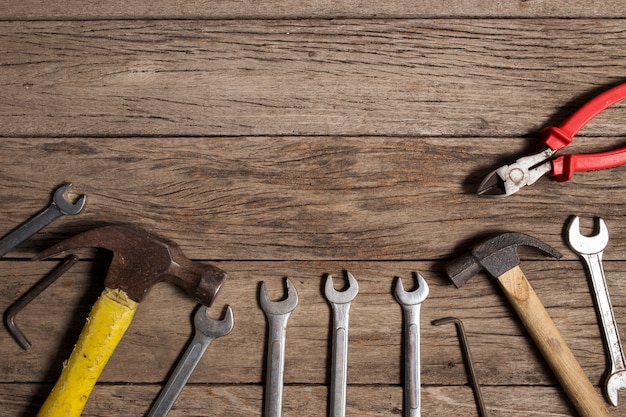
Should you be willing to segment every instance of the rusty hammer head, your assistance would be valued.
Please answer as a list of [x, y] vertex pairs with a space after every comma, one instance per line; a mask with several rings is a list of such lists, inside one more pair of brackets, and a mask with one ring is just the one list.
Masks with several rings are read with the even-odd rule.
[[498, 277], [518, 265], [520, 261], [517, 251], [517, 247], [521, 245], [530, 246], [537, 248], [549, 255], [559, 259], [562, 255], [550, 246], [535, 238], [525, 234], [509, 232], [500, 234], [481, 243], [472, 249], [470, 253], [454, 260], [449, 263], [446, 268], [446, 272], [454, 284], [457, 288], [463, 285], [474, 275], [484, 269], [494, 277]]
[[115, 289], [122, 289], [133, 301], [140, 302], [155, 283], [163, 281], [170, 281], [181, 287], [196, 300], [207, 307], [211, 305], [226, 277], [225, 272], [211, 265], [196, 263], [187, 258], [176, 244], [135, 227], [125, 226], [108, 226], [90, 230], [67, 239], [45, 250], [34, 257], [35, 260], [43, 259], [63, 252], [81, 248], [97, 247], [112, 251], [113, 257], [105, 281], [105, 287]]

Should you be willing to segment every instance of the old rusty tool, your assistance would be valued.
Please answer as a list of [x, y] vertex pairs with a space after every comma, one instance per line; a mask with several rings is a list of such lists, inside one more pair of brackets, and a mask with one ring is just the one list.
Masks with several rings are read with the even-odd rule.
[[81, 212], [86, 202], [86, 196], [82, 195], [75, 203], [66, 200], [65, 194], [72, 186], [71, 182], [57, 188], [53, 196], [51, 204], [44, 210], [11, 232], [0, 240], [0, 257], [1, 257], [45, 227], [57, 218], [63, 215], [74, 215]]
[[602, 399], [596, 391], [526, 278], [519, 265], [520, 261], [517, 251], [518, 246], [522, 245], [534, 247], [553, 257], [560, 258], [561, 254], [550, 246], [531, 236], [519, 233], [504, 233], [485, 241], [474, 248], [470, 253], [447, 264], [447, 273], [456, 287], [460, 287], [474, 275], [484, 269], [496, 279], [545, 359], [581, 416], [586, 417], [611, 416]]
[[505, 197], [515, 193], [525, 186], [535, 183], [538, 179], [547, 174], [552, 175], [558, 183], [570, 180], [575, 172], [587, 171], [611, 168], [626, 164], [626, 147], [600, 153], [586, 154], [568, 154], [555, 157], [557, 152], [563, 149], [573, 141], [574, 137], [588, 122], [605, 109], [621, 101], [626, 99], [626, 82], [608, 90], [590, 100], [558, 127], [547, 127], [540, 132], [545, 148], [537, 153], [522, 157], [510, 165], [505, 165], [491, 172], [481, 183], [478, 190], [478, 195], [488, 197]]
[[334, 289], [332, 276], [328, 274], [325, 284], [325, 296], [331, 305], [333, 312], [332, 353], [331, 384], [329, 408], [329, 417], [344, 417], [346, 413], [347, 385], [348, 341], [349, 313], [351, 303], [358, 293], [359, 289], [358, 283], [351, 273], [347, 271], [348, 287], [345, 291], [338, 291]]
[[162, 281], [169, 281], [181, 287], [197, 301], [206, 306], [210, 306], [226, 278], [226, 274], [215, 266], [194, 262], [187, 258], [176, 244], [138, 228], [127, 226], [108, 226], [90, 230], [67, 239], [45, 250], [36, 256], [35, 260], [47, 258], [63, 252], [82, 248], [97, 247], [111, 251], [113, 255], [104, 284], [106, 288], [94, 305], [69, 360], [65, 362], [61, 375], [39, 412], [38, 417], [53, 416], [76, 417], [80, 415], [96, 382], [108, 360], [130, 324], [138, 305], [144, 298], [153, 285]]
[[437, 326], [450, 323], [454, 323], [456, 327], [462, 350], [465, 363], [470, 379], [470, 383], [474, 394], [480, 417], [487, 417], [488, 415], [486, 407], [484, 403], [476, 374], [463, 323], [460, 319], [453, 317], [445, 317], [440, 319], [434, 320], [430, 324]]
[[6, 327], [11, 335], [21, 348], [28, 350], [32, 345], [21, 330], [18, 327], [15, 322], [16, 315], [21, 311], [31, 302], [53, 283], [73, 266], [79, 259], [76, 255], [70, 255], [65, 260], [31, 288], [18, 300], [5, 311], [4, 319]]
[[404, 376], [405, 380], [404, 401], [404, 416], [409, 417], [418, 417], [421, 415], [420, 346], [420, 319], [421, 305], [427, 297], [429, 292], [429, 288], [425, 280], [421, 274], [416, 273], [417, 288], [413, 291], [405, 291], [400, 276], [396, 280], [394, 293], [396, 299], [401, 306], [403, 311], [404, 321]]
[[285, 279], [285, 283], [287, 288], [287, 297], [280, 301], [270, 301], [265, 287], [265, 283], [261, 281], [260, 294], [260, 305], [266, 316], [269, 327], [269, 335], [267, 343], [266, 361], [267, 367], [265, 394], [264, 417], [281, 417], [282, 409], [283, 382], [287, 324], [291, 314], [298, 304], [298, 298], [296, 290], [289, 279]]
[[568, 228], [567, 238], [569, 246], [582, 258], [585, 263], [590, 276], [595, 297], [596, 305], [606, 346], [609, 353], [610, 369], [604, 382], [604, 391], [607, 398], [613, 406], [618, 406], [618, 391], [626, 387], [626, 361], [609, 293], [602, 262], [603, 249], [607, 246], [609, 239], [608, 229], [603, 219], [596, 218], [596, 225], [598, 233], [592, 236], [583, 236], [580, 232], [579, 216], [571, 219]]
[[211, 319], [208, 315], [208, 306], [201, 305], [197, 310], [194, 316], [194, 335], [185, 352], [179, 361], [176, 367], [147, 416], [148, 417], [165, 417], [169, 412], [210, 344], [217, 338], [228, 335], [232, 330], [234, 326], [234, 321], [232, 309], [228, 305], [223, 319], [219, 320]]

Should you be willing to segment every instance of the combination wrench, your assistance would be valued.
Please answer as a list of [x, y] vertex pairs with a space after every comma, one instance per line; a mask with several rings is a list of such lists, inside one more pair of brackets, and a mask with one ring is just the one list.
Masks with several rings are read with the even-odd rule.
[[295, 309], [298, 303], [298, 297], [295, 288], [286, 277], [287, 296], [284, 300], [275, 302], [270, 301], [265, 287], [265, 283], [261, 281], [260, 294], [260, 305], [266, 316], [269, 326], [269, 336], [267, 344], [267, 370], [265, 396], [264, 417], [277, 417], [281, 416], [282, 408], [282, 403], [286, 330], [287, 324], [292, 311]]
[[604, 389], [606, 397], [613, 406], [618, 406], [618, 390], [626, 388], [626, 361], [615, 318], [602, 263], [603, 250], [607, 246], [609, 238], [608, 228], [602, 218], [596, 218], [595, 225], [598, 230], [597, 234], [593, 236], [584, 236], [580, 233], [579, 224], [579, 217], [575, 216], [571, 221], [568, 227], [568, 243], [572, 250], [578, 254], [584, 261], [588, 270], [591, 280], [604, 338], [609, 353], [610, 365], [610, 370], [604, 382]]
[[421, 413], [420, 370], [420, 318], [421, 304], [427, 297], [429, 292], [429, 288], [424, 278], [416, 272], [417, 288], [413, 291], [408, 292], [404, 290], [400, 276], [396, 279], [395, 290], [395, 297], [402, 307], [404, 319], [404, 323], [405, 363], [404, 367], [405, 381], [404, 404], [404, 416], [409, 417], [419, 417]]
[[200, 360], [208, 347], [214, 339], [224, 336], [230, 333], [234, 326], [234, 321], [232, 309], [229, 305], [222, 320], [213, 320], [207, 315], [208, 309], [206, 306], [202, 305], [197, 311], [194, 317], [194, 324], [195, 332], [193, 338], [172, 374], [149, 412], [148, 417], [165, 417], [171, 409]]
[[349, 312], [352, 300], [358, 295], [359, 288], [358, 283], [351, 273], [347, 271], [348, 287], [345, 291], [337, 291], [334, 289], [332, 276], [328, 274], [325, 284], [325, 295], [332, 307], [333, 312], [332, 357], [330, 402], [329, 405], [330, 417], [344, 417], [346, 413], [347, 383], [348, 341]]
[[0, 241], [0, 257], [2, 257], [14, 248], [29, 238], [49, 224], [57, 218], [63, 215], [74, 215], [81, 212], [86, 202], [86, 195], [81, 195], [77, 201], [73, 203], [65, 199], [65, 193], [73, 186], [70, 182], [57, 188], [54, 194], [51, 204], [45, 209], [34, 217], [27, 221], [4, 237]]

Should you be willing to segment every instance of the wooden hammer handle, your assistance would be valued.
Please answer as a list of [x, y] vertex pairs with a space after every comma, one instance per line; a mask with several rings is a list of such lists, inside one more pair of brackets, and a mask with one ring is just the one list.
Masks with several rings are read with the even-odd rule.
[[65, 364], [60, 377], [36, 417], [77, 417], [81, 415], [89, 396], [106, 364], [131, 322], [138, 304], [127, 297], [123, 291], [106, 288], [94, 305], [80, 335], [77, 343], [69, 359]]
[[517, 266], [497, 278], [509, 301], [514, 308], [537, 346], [577, 410], [582, 417], [592, 417], [611, 416], [600, 396], [586, 375], [557, 328], [520, 268]]

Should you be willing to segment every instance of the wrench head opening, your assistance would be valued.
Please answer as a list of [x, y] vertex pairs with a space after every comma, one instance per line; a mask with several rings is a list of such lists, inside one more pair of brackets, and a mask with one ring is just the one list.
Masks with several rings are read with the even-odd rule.
[[262, 309], [266, 314], [273, 315], [283, 315], [292, 312], [296, 307], [298, 303], [298, 296], [294, 286], [288, 278], [285, 278], [285, 282], [287, 290], [287, 297], [281, 301], [271, 301], [268, 296], [264, 282], [261, 282], [260, 291], [260, 304]]
[[71, 183], [67, 183], [57, 188], [54, 194], [53, 198], [53, 202], [62, 213], [65, 214], [74, 215], [80, 213], [84, 207], [86, 202], [86, 197], [84, 194], [80, 196], [78, 200], [73, 203], [66, 199], [65, 195], [73, 185]]
[[400, 277], [396, 277], [395, 291], [394, 291], [397, 301], [401, 304], [406, 305], [410, 305], [421, 304], [427, 297], [429, 293], [429, 287], [422, 275], [416, 272], [415, 276], [417, 285], [415, 291], [405, 291]]
[[594, 218], [594, 227], [596, 231], [596, 234], [591, 236], [585, 236], [580, 233], [580, 218], [576, 216], [571, 219], [571, 220], [568, 226], [567, 233], [567, 238], [570, 248], [577, 253], [580, 254], [590, 255], [599, 253], [603, 251], [607, 245], [609, 240], [609, 235], [607, 226], [603, 219], [598, 217]]
[[328, 301], [335, 304], [342, 304], [349, 303], [357, 296], [359, 289], [358, 283], [354, 276], [350, 272], [346, 272], [348, 283], [348, 288], [344, 291], [339, 291], [335, 290], [333, 283], [332, 275], [329, 274], [326, 279], [325, 286], [325, 295]]
[[626, 371], [619, 371], [614, 373], [613, 373], [606, 378], [604, 389], [607, 397], [612, 405], [616, 407], [618, 406], [618, 391], [626, 388]]
[[232, 308], [228, 305], [223, 318], [220, 320], [211, 319], [208, 315], [208, 307], [202, 305], [197, 311], [194, 317], [194, 328], [205, 336], [215, 338], [224, 336], [230, 333], [234, 326], [234, 318]]

